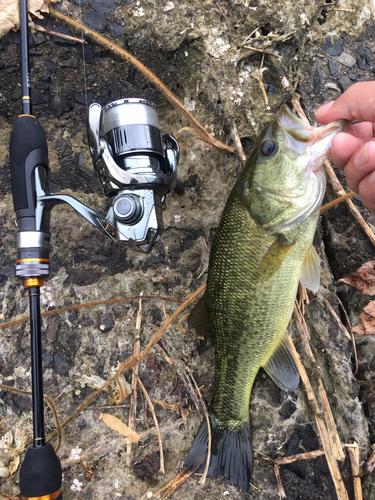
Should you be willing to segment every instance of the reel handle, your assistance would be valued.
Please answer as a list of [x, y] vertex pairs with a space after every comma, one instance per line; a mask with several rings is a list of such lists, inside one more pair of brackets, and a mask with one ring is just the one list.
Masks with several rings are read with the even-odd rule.
[[30, 115], [22, 115], [17, 118], [11, 134], [9, 147], [10, 157], [10, 163], [11, 183], [13, 198], [14, 209], [20, 225], [20, 231], [34, 231], [37, 229], [35, 220], [36, 210], [36, 202], [34, 172], [35, 168], [39, 166], [43, 166], [45, 170], [45, 180], [47, 179], [48, 163], [48, 153], [47, 144], [44, 131], [39, 121], [34, 117]]

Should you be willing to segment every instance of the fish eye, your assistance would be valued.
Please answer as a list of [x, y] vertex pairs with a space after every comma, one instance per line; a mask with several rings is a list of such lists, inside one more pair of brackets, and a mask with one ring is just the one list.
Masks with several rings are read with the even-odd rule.
[[274, 140], [268, 139], [262, 144], [261, 149], [261, 150], [264, 156], [270, 157], [274, 155], [276, 153], [277, 149], [277, 145], [275, 141]]

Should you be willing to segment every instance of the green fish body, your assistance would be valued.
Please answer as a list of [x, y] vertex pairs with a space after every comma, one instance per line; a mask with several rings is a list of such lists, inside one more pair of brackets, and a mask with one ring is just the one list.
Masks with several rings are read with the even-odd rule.
[[[283, 340], [293, 309], [299, 281], [315, 292], [319, 286], [319, 260], [312, 243], [319, 216], [319, 212], [325, 189], [325, 176], [322, 165], [328, 154], [332, 137], [345, 126], [344, 120], [319, 128], [312, 127], [295, 116], [284, 104], [273, 122], [263, 130], [241, 174], [229, 196], [211, 250], [206, 292], [189, 317], [188, 323], [201, 333], [212, 336], [215, 348], [215, 377], [213, 398], [209, 408], [212, 441], [209, 476], [223, 475], [242, 490], [247, 490], [252, 477], [252, 455], [249, 413], [249, 402], [253, 383], [261, 366], [282, 389], [296, 390], [299, 382], [298, 370]], [[206, 460], [208, 440], [207, 422], [203, 422], [186, 459], [186, 466], [202, 467]]]

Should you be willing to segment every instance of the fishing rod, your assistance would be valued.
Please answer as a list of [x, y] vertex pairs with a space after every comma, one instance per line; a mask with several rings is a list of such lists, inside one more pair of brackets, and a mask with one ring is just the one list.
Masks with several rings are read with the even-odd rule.
[[50, 235], [49, 230], [51, 209], [58, 204], [66, 203], [98, 229], [123, 247], [127, 247], [147, 254], [159, 239], [163, 228], [162, 209], [167, 194], [173, 190], [178, 194], [184, 194], [184, 185], [177, 177], [177, 166], [179, 158], [179, 146], [177, 140], [170, 134], [161, 135], [156, 108], [150, 101], [140, 98], [119, 99], [103, 107], [97, 103], [91, 104], [88, 111], [87, 124], [89, 148], [95, 170], [108, 201], [104, 212], [96, 212], [73, 197], [61, 194], [50, 194], [48, 180], [48, 149], [44, 131], [40, 123], [32, 113], [29, 81], [28, 18], [27, 0], [20, 0], [21, 61], [22, 77], [22, 114], [16, 119], [11, 133], [9, 149], [11, 181], [14, 210], [18, 221], [16, 275], [24, 280], [24, 286], [29, 292], [32, 382], [33, 445], [28, 449], [20, 471], [20, 487], [22, 500], [62, 500], [61, 488], [62, 480], [61, 464], [53, 448], [45, 439], [42, 364], [41, 318], [40, 313], [40, 289], [50, 274]]
[[29, 290], [31, 356], [33, 430], [33, 444], [27, 451], [20, 472], [20, 489], [23, 500], [41, 499], [50, 500], [62, 500], [61, 490], [62, 478], [61, 464], [52, 446], [45, 439], [42, 363], [41, 327], [40, 304], [40, 289], [43, 285], [43, 280], [50, 275], [49, 249], [50, 245], [49, 222], [49, 213], [39, 214], [35, 193], [33, 172], [37, 171], [42, 185], [47, 189], [48, 150], [45, 135], [41, 124], [32, 114], [29, 81], [28, 18], [27, 0], [20, 0], [21, 60], [23, 98], [22, 99], [22, 113], [17, 119], [12, 130], [9, 149], [10, 159], [11, 184], [14, 208], [17, 218], [19, 230], [17, 236], [17, 256], [16, 275], [23, 279], [25, 288]]

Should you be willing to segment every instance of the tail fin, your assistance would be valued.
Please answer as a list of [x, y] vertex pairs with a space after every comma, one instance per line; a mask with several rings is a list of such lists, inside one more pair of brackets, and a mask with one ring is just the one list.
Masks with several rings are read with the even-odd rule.
[[[248, 422], [232, 430], [219, 424], [215, 418], [210, 414], [211, 434], [211, 458], [208, 473], [208, 477], [223, 475], [229, 480], [231, 484], [246, 492], [249, 488], [249, 484], [252, 480], [252, 467], [253, 463], [250, 426]], [[202, 472], [204, 469], [207, 455], [208, 445], [208, 436], [207, 421], [203, 421], [192, 445], [185, 463], [186, 467], [192, 466], [198, 468], [197, 472]]]

